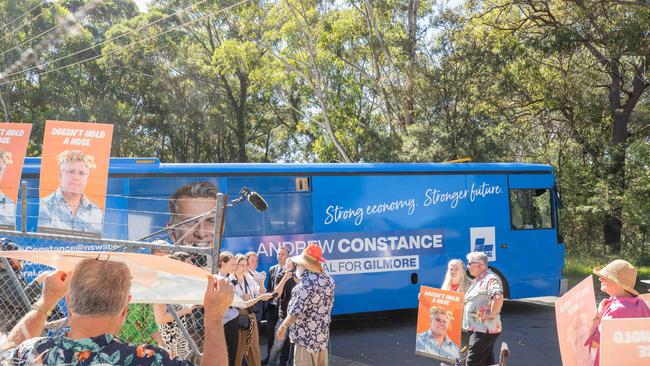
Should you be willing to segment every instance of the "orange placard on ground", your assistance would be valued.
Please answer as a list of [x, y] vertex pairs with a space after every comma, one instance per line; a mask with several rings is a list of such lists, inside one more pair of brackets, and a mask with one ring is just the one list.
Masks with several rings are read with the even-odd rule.
[[602, 323], [600, 339], [600, 366], [613, 366], [618, 365], [635, 366], [650, 365], [650, 318], [625, 318], [623, 319], [603, 319]]
[[592, 364], [589, 352], [589, 348], [584, 344], [589, 336], [593, 320], [597, 312], [595, 298], [593, 278], [589, 276], [561, 297], [555, 304], [556, 321], [562, 361], [563, 365], [589, 366]]
[[100, 237], [102, 232], [108, 174], [108, 168], [113, 126], [109, 124], [50, 121], [46, 121], [41, 167], [39, 219], [38, 224], [39, 231], [71, 233]]
[[418, 314], [416, 342], [416, 354], [453, 363], [459, 357], [464, 297], [463, 293], [442, 290], [421, 285]]
[[17, 207], [21, 207], [17, 203], [20, 181], [24, 159], [31, 131], [32, 124], [14, 123], [0, 123], [0, 228], [11, 229], [15, 229], [16, 221]]

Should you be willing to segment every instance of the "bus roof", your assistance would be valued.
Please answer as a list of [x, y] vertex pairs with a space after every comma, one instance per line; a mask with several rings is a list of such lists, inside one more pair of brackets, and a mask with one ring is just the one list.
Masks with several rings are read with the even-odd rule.
[[[261, 175], [292, 174], [309, 175], [342, 174], [414, 174], [459, 173], [463, 174], [474, 173], [518, 173], [549, 174], [553, 172], [553, 167], [549, 165], [521, 163], [303, 163], [162, 163], [156, 158], [111, 158], [109, 170], [110, 175], [193, 175]], [[39, 174], [41, 158], [29, 157], [25, 159], [24, 174], [29, 175]]]

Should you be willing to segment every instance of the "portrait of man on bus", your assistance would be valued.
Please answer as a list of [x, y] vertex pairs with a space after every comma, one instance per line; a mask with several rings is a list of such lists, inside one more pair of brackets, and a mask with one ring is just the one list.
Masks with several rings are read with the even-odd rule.
[[[214, 210], [216, 206], [216, 200], [218, 189], [213, 183], [205, 181], [200, 181], [181, 186], [170, 196], [169, 203], [169, 220], [167, 224], [169, 235], [174, 244], [203, 247], [208, 247], [212, 246], [214, 238], [215, 222]], [[193, 262], [198, 265], [205, 266], [205, 258], [201, 259], [194, 255]]]
[[103, 220], [103, 211], [94, 203], [90, 201], [84, 192], [87, 185], [91, 169], [97, 168], [93, 156], [77, 150], [66, 150], [58, 155], [59, 173], [59, 186], [55, 191], [40, 201], [38, 225], [40, 229], [51, 229], [80, 232], [101, 235]]
[[451, 312], [439, 307], [433, 306], [429, 309], [430, 319], [430, 324], [429, 329], [417, 335], [416, 344], [416, 352], [421, 352], [435, 357], [454, 361], [460, 357], [459, 347], [448, 337], [447, 333], [449, 329], [450, 322], [454, 319]]
[[[8, 226], [15, 227], [15, 216], [16, 206], [14, 202], [2, 192], [0, 188], [0, 226]], [[8, 165], [13, 164], [12, 154], [11, 152], [0, 149], [0, 187], [2, 187], [3, 179]]]

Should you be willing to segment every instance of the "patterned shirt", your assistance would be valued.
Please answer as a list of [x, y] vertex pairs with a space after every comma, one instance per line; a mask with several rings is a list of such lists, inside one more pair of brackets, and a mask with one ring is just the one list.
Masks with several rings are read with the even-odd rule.
[[0, 190], [0, 225], [7, 225], [15, 228], [16, 220], [16, 206], [14, 202], [2, 192]]
[[476, 277], [467, 291], [464, 298], [465, 303], [463, 311], [463, 329], [470, 331], [486, 333], [500, 333], [502, 328], [501, 324], [500, 315], [496, 315], [494, 319], [486, 319], [485, 314], [489, 309], [489, 304], [493, 296], [503, 293], [501, 279], [490, 270], [488, 269]]
[[25, 341], [18, 347], [9, 351], [6, 356], [13, 361], [16, 366], [48, 365], [108, 365], [137, 366], [182, 366], [193, 365], [191, 362], [177, 359], [172, 359], [167, 352], [163, 349], [149, 345], [135, 345], [121, 342], [118, 338], [110, 334], [106, 334], [95, 337], [74, 340], [61, 335], [53, 337], [35, 338]]
[[65, 200], [60, 188], [60, 186], [56, 191], [40, 201], [38, 224], [39, 228], [46, 228], [59, 229], [98, 234], [102, 234], [103, 212], [99, 207], [87, 199], [83, 194], [81, 198], [81, 204], [77, 210], [76, 215], [73, 215], [72, 211]]
[[288, 306], [288, 311], [289, 315], [297, 316], [297, 320], [290, 326], [289, 335], [292, 342], [299, 344], [305, 348], [308, 352], [317, 353], [326, 349], [329, 337], [329, 325], [331, 321], [331, 312], [334, 300], [334, 282], [330, 275], [325, 272], [316, 273], [305, 270], [300, 281], [292, 291], [291, 299]]
[[459, 347], [446, 336], [441, 344], [439, 346], [434, 338], [430, 329], [425, 332], [418, 334], [416, 341], [416, 351], [422, 352], [447, 359], [454, 361], [460, 358]]

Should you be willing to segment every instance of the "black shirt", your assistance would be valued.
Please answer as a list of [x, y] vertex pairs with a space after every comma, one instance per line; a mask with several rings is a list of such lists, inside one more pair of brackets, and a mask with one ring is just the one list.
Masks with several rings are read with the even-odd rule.
[[[279, 318], [285, 319], [287, 315], [287, 309], [289, 302], [291, 298], [292, 289], [296, 286], [296, 282], [294, 276], [285, 283], [282, 294], [279, 300]], [[276, 283], [279, 283], [284, 275], [284, 270], [276, 275]]]

